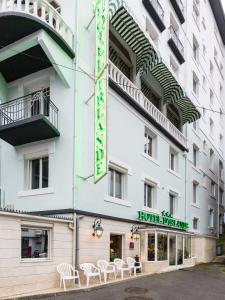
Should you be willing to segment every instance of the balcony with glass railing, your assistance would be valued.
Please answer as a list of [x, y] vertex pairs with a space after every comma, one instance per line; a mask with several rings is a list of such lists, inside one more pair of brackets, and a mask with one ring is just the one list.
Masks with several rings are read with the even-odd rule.
[[165, 27], [164, 22], [164, 11], [162, 6], [159, 0], [142, 0], [142, 2], [149, 14], [151, 16], [158, 28], [161, 32], [164, 31]]
[[175, 30], [172, 25], [169, 28], [169, 38], [168, 43], [171, 49], [181, 65], [183, 63], [185, 62], [184, 55], [184, 47], [179, 37], [177, 32]]
[[47, 139], [57, 137], [60, 135], [58, 129], [58, 109], [52, 101], [50, 100], [49, 89], [45, 89], [33, 93], [10, 101], [0, 105], [0, 138], [12, 145], [15, 146], [21, 145], [33, 142]]
[[187, 140], [180, 130], [176, 128], [162, 112], [155, 106], [149, 100], [141, 91], [138, 87], [131, 82], [110, 60], [109, 62], [109, 66], [108, 70], [110, 86], [114, 89], [143, 115], [158, 127], [162, 131], [176, 143], [182, 147], [183, 149], [187, 149]]

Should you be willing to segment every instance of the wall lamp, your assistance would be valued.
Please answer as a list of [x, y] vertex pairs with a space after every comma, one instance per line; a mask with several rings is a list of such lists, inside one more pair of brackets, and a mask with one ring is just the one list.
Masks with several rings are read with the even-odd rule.
[[92, 227], [93, 227], [94, 230], [92, 235], [95, 237], [100, 238], [102, 235], [104, 230], [102, 226], [101, 227], [101, 222], [102, 222], [100, 218], [96, 218]]
[[139, 237], [139, 226], [137, 225], [133, 225], [131, 229], [131, 239], [132, 239], [137, 241]]

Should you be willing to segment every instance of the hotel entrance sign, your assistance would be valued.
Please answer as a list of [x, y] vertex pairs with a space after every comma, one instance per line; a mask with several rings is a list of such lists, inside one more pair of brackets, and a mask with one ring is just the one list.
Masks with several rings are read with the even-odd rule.
[[95, 75], [96, 79], [95, 96], [95, 151], [94, 182], [97, 183], [101, 178], [107, 174], [108, 165], [107, 150], [107, 108], [108, 80], [107, 82], [108, 74], [107, 70], [108, 58], [108, 0], [96, 0], [95, 4], [96, 26], [96, 68]]
[[151, 213], [144, 211], [138, 211], [138, 220], [156, 224], [163, 225], [174, 228], [186, 230], [189, 228], [189, 224], [183, 221], [182, 221], [175, 219], [171, 213], [163, 211], [161, 214], [161, 215]]

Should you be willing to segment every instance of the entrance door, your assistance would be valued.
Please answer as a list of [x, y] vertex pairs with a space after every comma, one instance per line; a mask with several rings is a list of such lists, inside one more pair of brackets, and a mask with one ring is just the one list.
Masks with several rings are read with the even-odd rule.
[[114, 234], [110, 234], [110, 261], [112, 261], [116, 258], [121, 258], [122, 260], [122, 251], [123, 237], [122, 235]]
[[169, 234], [169, 265], [174, 266], [172, 265], [176, 265], [176, 235]]

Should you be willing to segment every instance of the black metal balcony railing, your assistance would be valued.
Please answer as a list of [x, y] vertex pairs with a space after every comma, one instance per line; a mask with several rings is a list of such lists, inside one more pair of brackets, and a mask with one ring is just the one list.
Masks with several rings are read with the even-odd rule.
[[164, 11], [159, 1], [160, 0], [142, 0], [142, 2], [147, 11], [152, 18], [156, 25], [160, 31], [161, 32], [163, 32], [165, 29], [166, 28], [163, 21], [164, 21]]
[[156, 11], [158, 15], [159, 15], [163, 22], [164, 18], [164, 11], [159, 1], [157, 0], [150, 0], [150, 1], [152, 5]]
[[12, 145], [16, 146], [32, 142], [55, 137], [59, 136], [58, 125], [58, 109], [55, 105], [50, 99], [49, 89], [44, 89], [25, 96], [21, 97], [0, 105], [0, 138], [1, 138]]
[[181, 53], [183, 54], [184, 50], [184, 47], [179, 38], [179, 37], [174, 29], [172, 25], [169, 27], [170, 33], [170, 37], [173, 41], [180, 52]]
[[183, 14], [184, 10], [184, 5], [182, 1], [183, 0], [176, 0], [179, 7]]
[[50, 99], [49, 90], [47, 89], [45, 90], [37, 91], [37, 92], [15, 99], [4, 104], [0, 105], [0, 126], [2, 126], [10, 124], [40, 115], [44, 116], [53, 124], [55, 128], [58, 128], [58, 109]]

